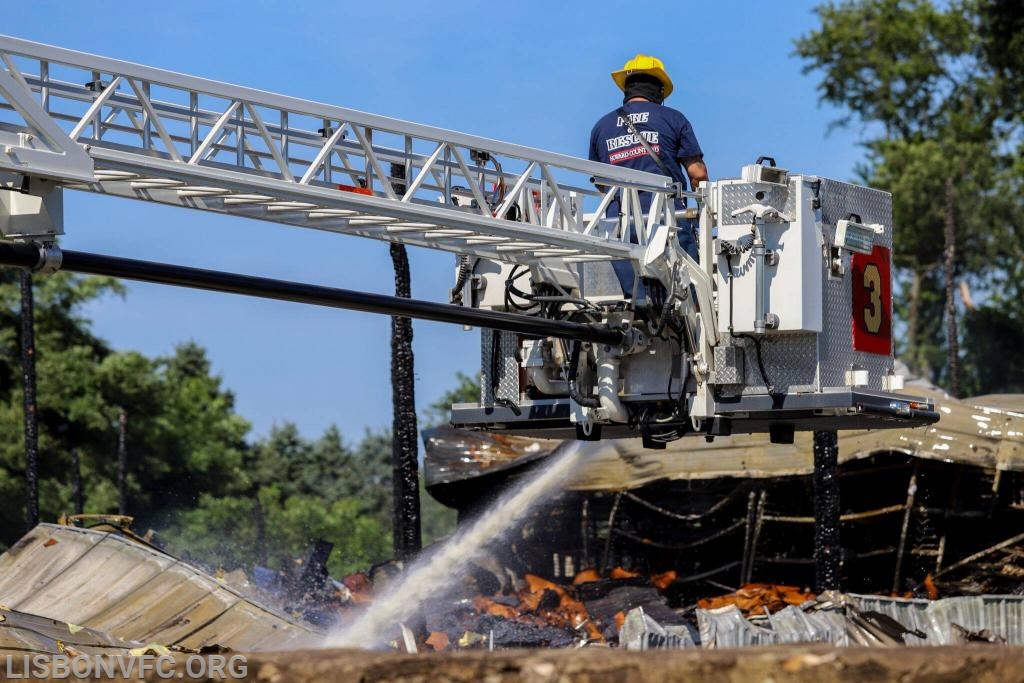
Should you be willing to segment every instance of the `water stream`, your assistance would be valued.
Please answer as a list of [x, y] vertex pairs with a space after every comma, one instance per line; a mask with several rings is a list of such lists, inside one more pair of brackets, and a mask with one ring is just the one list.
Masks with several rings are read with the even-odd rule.
[[502, 536], [534, 508], [560, 489], [576, 467], [580, 465], [587, 451], [577, 441], [565, 443], [542, 464], [540, 469], [505, 493], [476, 520], [449, 539], [438, 549], [412, 567], [370, 605], [367, 611], [348, 624], [344, 624], [328, 636], [325, 646], [371, 648], [378, 647], [400, 622], [406, 621], [419, 609], [425, 599], [441, 596], [464, 580], [472, 563], [483, 555], [488, 545], [501, 540]]

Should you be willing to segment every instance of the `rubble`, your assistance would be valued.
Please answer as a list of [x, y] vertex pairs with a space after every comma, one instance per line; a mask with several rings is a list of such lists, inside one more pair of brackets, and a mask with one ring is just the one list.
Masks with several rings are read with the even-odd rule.
[[523, 577], [522, 588], [513, 593], [435, 602], [425, 606], [425, 630], [416, 638], [419, 646], [437, 651], [480, 649], [588, 647], [608, 646], [634, 650], [703, 648], [708, 649], [824, 642], [843, 647], [911, 645], [939, 646], [981, 642], [1024, 646], [1024, 596], [965, 596], [935, 600], [838, 593], [817, 595], [792, 586], [750, 584], [734, 592], [702, 599], [694, 605], [670, 608], [663, 576], [643, 577], [619, 568], [604, 578], [587, 568], [563, 586], [530, 574]]
[[691, 629], [686, 625], [672, 625], [664, 626], [646, 613], [643, 607], [638, 607], [631, 610], [625, 615], [619, 636], [620, 647], [629, 650], [666, 649], [684, 649], [696, 646]]
[[[569, 588], [601, 631], [604, 644], [635, 648], [722, 647], [773, 643], [830, 642], [838, 645], [945, 644], [960, 642], [1020, 642], [1007, 620], [990, 610], [950, 619], [939, 633], [921, 610], [936, 616], [963, 604], [958, 596], [977, 596], [1012, 615], [1024, 590], [1024, 419], [1024, 397], [1009, 396], [956, 400], [930, 385], [915, 380], [914, 392], [932, 397], [943, 416], [939, 424], [916, 429], [842, 432], [839, 459], [842, 587], [851, 594], [817, 596], [806, 588], [815, 583], [811, 436], [798, 434], [794, 444], [770, 444], [760, 435], [719, 437], [708, 443], [685, 438], [658, 452], [643, 448], [639, 440], [602, 441], [582, 445], [592, 451], [563, 494], [535, 511], [495, 553], [495, 563], [518, 576], [532, 574]], [[500, 436], [440, 429], [425, 434], [427, 491], [469, 519], [511, 483], [538, 467], [559, 442], [520, 436]], [[491, 609], [496, 617], [518, 619], [512, 606]]]
[[[711, 444], [685, 437], [660, 450], [644, 449], [636, 439], [585, 443], [591, 452], [562, 495], [536, 511], [513, 537], [500, 561], [520, 574], [533, 573], [561, 583], [587, 567], [605, 575], [616, 565], [648, 576], [675, 571], [665, 590], [674, 607], [759, 582], [814, 586], [812, 454], [808, 435], [798, 434], [793, 444], [770, 444], [760, 434], [717, 437]], [[914, 381], [914, 392], [932, 397], [943, 416], [939, 424], [914, 429], [841, 432], [839, 459], [842, 588], [849, 591], [934, 598], [964, 594], [1015, 594], [1024, 583], [1024, 396], [1008, 396], [955, 400], [930, 385]], [[469, 519], [510, 483], [539, 467], [558, 442], [519, 436], [500, 437], [441, 428], [425, 434], [427, 491]]]
[[744, 617], [735, 605], [697, 611], [701, 645], [706, 648], [737, 647], [790, 643], [826, 642], [841, 646], [943, 646], [979, 642], [1024, 645], [1024, 596], [962, 596], [931, 601], [848, 594], [835, 594], [799, 607], [789, 606], [774, 614], [767, 614], [762, 618]]
[[[822, 642], [844, 647], [909, 645], [946, 646], [973, 643], [1024, 645], [1024, 596], [962, 596], [935, 600], [838, 593], [813, 594], [794, 586], [753, 584], [686, 604], [675, 603], [675, 586], [686, 578], [671, 570], [648, 575], [616, 566], [605, 573], [589, 567], [559, 582], [528, 573], [504, 585], [494, 579], [492, 594], [468, 594], [426, 602], [416, 620], [394, 626], [393, 649], [404, 652], [532, 648], [709, 649]], [[214, 647], [251, 651], [318, 645], [325, 635], [313, 625], [293, 619], [233, 592], [233, 588], [151, 548], [111, 533], [41, 524], [0, 559], [0, 595], [13, 604], [0, 608], [0, 651], [87, 654], [148, 651], [195, 652]], [[374, 600], [374, 576], [385, 586], [391, 570], [354, 574], [332, 583], [340, 588], [333, 617], [349, 618]], [[82, 587], [115, 570], [122, 580], [101, 594], [82, 593]], [[191, 586], [206, 586], [213, 593], [196, 601], [182, 591], [184, 577]], [[472, 578], [465, 588], [473, 590], [486, 583]]]
[[[703, 650], [816, 643], [852, 648], [901, 645], [1024, 644], [1024, 466], [1019, 411], [947, 402], [949, 423], [904, 434], [856, 434], [846, 440], [841, 465], [844, 593], [812, 594], [813, 562], [810, 475], [794, 446], [754, 444], [735, 436], [706, 445], [705, 451], [640, 453], [629, 443], [603, 442], [593, 447], [612, 450], [594, 457], [565, 492], [532, 511], [463, 575], [454, 590], [423, 601], [416, 616], [393, 625], [392, 648], [411, 653], [544, 648]], [[209, 575], [150, 546], [148, 538], [125, 532], [121, 520], [110, 518], [93, 530], [41, 524], [0, 558], [0, 650], [52, 652], [69, 647], [132, 651], [144, 647], [190, 650], [215, 645], [248, 651], [319, 645], [338, 620], [349, 624], [404, 571], [400, 563], [387, 562], [346, 577], [326, 576], [327, 546], [317, 545], [284, 572], [260, 568]], [[465, 454], [465, 461], [434, 481], [430, 491], [457, 508], [464, 523], [531, 468], [540, 467], [554, 445], [522, 437], [488, 436], [478, 448], [471, 433], [452, 438], [433, 435], [431, 443]], [[984, 428], [966, 449], [965, 415]], [[427, 474], [436, 451], [428, 447]]]

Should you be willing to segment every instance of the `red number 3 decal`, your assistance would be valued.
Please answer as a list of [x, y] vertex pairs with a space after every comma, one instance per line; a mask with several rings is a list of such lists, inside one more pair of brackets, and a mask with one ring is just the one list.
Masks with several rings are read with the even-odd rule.
[[862, 312], [866, 329], [870, 334], [878, 334], [881, 328], [883, 317], [882, 309], [883, 305], [881, 295], [882, 289], [881, 276], [877, 263], [869, 263], [864, 266], [862, 284], [869, 292], [869, 300]]
[[892, 351], [892, 319], [890, 249], [876, 245], [870, 255], [854, 253], [851, 262], [852, 288], [852, 318], [853, 328], [852, 343], [855, 350], [884, 355], [890, 355]]

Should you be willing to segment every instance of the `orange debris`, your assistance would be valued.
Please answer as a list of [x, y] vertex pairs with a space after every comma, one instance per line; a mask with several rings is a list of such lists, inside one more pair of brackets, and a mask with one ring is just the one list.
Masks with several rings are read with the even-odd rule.
[[651, 584], [660, 590], [664, 590], [676, 580], [677, 574], [673, 569], [659, 574], [651, 575], [650, 580]]
[[351, 602], [358, 604], [364, 604], [373, 601], [373, 586], [372, 582], [367, 574], [363, 572], [358, 572], [341, 578], [341, 582], [351, 593]]
[[584, 605], [573, 597], [561, 586], [535, 575], [527, 574], [524, 578], [527, 587], [519, 592], [520, 612], [534, 612], [538, 610], [545, 593], [552, 591], [558, 598], [558, 605], [552, 610], [543, 610], [538, 616], [548, 622], [564, 625], [576, 629], [584, 628], [589, 638], [593, 640], [603, 640], [602, 634], [591, 618]]
[[520, 606], [524, 611], [535, 611], [537, 610], [546, 590], [552, 591], [558, 595], [559, 603], [566, 594], [563, 588], [554, 583], [535, 575], [527, 574], [523, 577], [527, 587], [519, 592]]
[[930, 600], [936, 600], [939, 596], [939, 591], [931, 574], [927, 574], [923, 582], [924, 587]]
[[640, 576], [640, 574], [636, 572], [632, 572], [619, 567], [611, 569], [610, 578], [615, 579], [622, 579], [635, 578]]
[[702, 609], [714, 609], [729, 605], [734, 605], [747, 615], [764, 614], [765, 610], [771, 613], [777, 612], [788, 605], [799, 605], [809, 600], [815, 599], [815, 594], [804, 591], [796, 587], [770, 584], [748, 584], [731, 594], [698, 600], [698, 606]]
[[435, 631], [430, 633], [430, 636], [425, 641], [427, 645], [431, 646], [435, 651], [442, 651], [448, 648], [450, 640], [447, 634], [443, 632]]
[[373, 586], [369, 576], [363, 572], [359, 572], [342, 577], [341, 581], [348, 589], [354, 592], [372, 592]]
[[624, 611], [618, 611], [614, 616], [614, 622], [617, 628], [620, 632], [623, 627], [626, 615]]
[[561, 595], [565, 591], [558, 585], [541, 577], [531, 574], [526, 574], [524, 577], [528, 590], [532, 593], [542, 593], [546, 589], [553, 590]]
[[478, 612], [509, 619], [514, 619], [519, 615], [513, 607], [495, 602], [487, 597], [479, 596], [473, 599], [473, 606]]
[[587, 569], [579, 572], [573, 579], [573, 585], [576, 586], [587, 583], [599, 581], [601, 578], [597, 571], [593, 569]]

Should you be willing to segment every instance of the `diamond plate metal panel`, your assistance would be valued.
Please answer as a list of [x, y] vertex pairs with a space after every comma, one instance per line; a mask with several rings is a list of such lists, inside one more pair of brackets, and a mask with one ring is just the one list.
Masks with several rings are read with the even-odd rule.
[[[817, 379], [818, 353], [817, 334], [799, 334], [769, 335], [761, 338], [762, 356], [766, 375], [777, 393], [798, 393], [818, 390]], [[765, 394], [767, 390], [760, 373], [755, 345], [749, 337], [732, 338], [731, 343], [743, 356], [743, 386], [738, 385], [726, 388], [722, 393], [727, 396]], [[722, 354], [727, 354], [730, 345], [727, 340], [725, 348], [720, 349]], [[727, 378], [730, 369], [727, 365], [724, 369]], [[719, 357], [716, 349], [716, 363]], [[720, 369], [716, 364], [716, 373]]]
[[738, 385], [744, 381], [744, 374], [745, 358], [743, 348], [731, 345], [721, 344], [714, 348], [714, 383], [721, 385]]
[[592, 300], [601, 297], [621, 298], [623, 294], [623, 289], [610, 262], [597, 262], [593, 263], [582, 263], [577, 266], [581, 284], [581, 292], [583, 296]]
[[[723, 225], [742, 225], [749, 224], [751, 219], [749, 214], [732, 217], [731, 212], [754, 203], [759, 203], [771, 206], [785, 212], [792, 202], [790, 198], [791, 193], [788, 188], [760, 183], [724, 183], [721, 188], [721, 213], [718, 222]], [[763, 197], [758, 198], [757, 193], [763, 193]]]
[[[779, 392], [796, 393], [846, 386], [846, 373], [854, 364], [869, 371], [869, 388], [881, 389], [882, 376], [892, 368], [892, 357], [855, 351], [852, 345], [852, 285], [849, 270], [850, 255], [844, 252], [843, 257], [848, 273], [839, 279], [828, 275], [826, 262], [822, 258], [821, 275], [823, 282], [822, 334], [767, 334], [762, 341], [762, 356], [768, 378]], [[836, 222], [856, 213], [864, 223], [879, 223], [887, 227], [876, 243], [892, 249], [892, 222], [891, 197], [888, 193], [823, 178], [820, 189], [822, 233], [827, 244], [834, 240]], [[722, 185], [720, 223], [726, 225], [744, 224], [750, 219], [745, 216], [734, 220], [729, 214], [733, 211], [754, 202], [772, 205], [795, 217], [797, 209], [795, 193], [779, 187], [766, 191], [765, 186], [748, 182]], [[743, 385], [723, 386], [723, 395], [764, 394], [765, 388], [758, 366], [754, 344], [748, 338], [725, 340], [722, 349], [716, 350], [716, 371], [720, 383], [738, 382], [738, 366], [728, 358], [730, 344], [743, 355]], [[759, 199], [755, 194], [765, 190], [765, 195]]]
[[[520, 400], [519, 365], [516, 355], [518, 340], [516, 333], [495, 331], [488, 329], [481, 329], [481, 366], [482, 370], [481, 391], [481, 403], [486, 406], [493, 406], [496, 398], [511, 401], [518, 404]], [[498, 358], [496, 364], [492, 358], [492, 350], [494, 346], [494, 335], [498, 335]], [[497, 371], [498, 380], [496, 386], [493, 380], [494, 372]]]
[[[823, 294], [823, 331], [820, 336], [818, 354], [821, 359], [821, 381], [824, 386], [845, 386], [846, 373], [853, 364], [869, 371], [869, 388], [882, 389], [882, 376], [893, 367], [893, 357], [854, 351], [852, 339], [852, 284], [849, 272], [850, 254], [844, 251], [843, 258], [847, 273], [842, 279], [830, 277], [823, 271], [825, 286]], [[823, 179], [821, 187], [821, 204], [823, 231], [827, 242], [831, 243], [835, 238], [836, 222], [856, 213], [864, 223], [880, 223], [886, 230], [876, 238], [876, 243], [892, 249], [892, 212], [891, 195], [885, 192], [833, 180]]]

